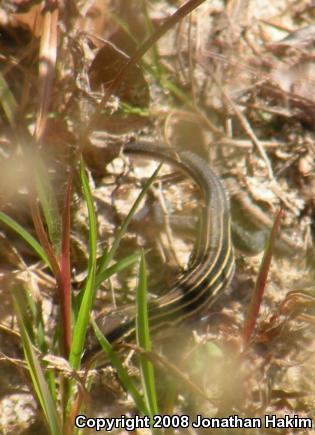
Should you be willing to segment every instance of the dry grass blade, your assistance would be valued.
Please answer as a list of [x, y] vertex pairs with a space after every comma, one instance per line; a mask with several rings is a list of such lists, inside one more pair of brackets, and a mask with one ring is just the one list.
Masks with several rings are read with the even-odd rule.
[[242, 127], [250, 139], [257, 148], [259, 152], [265, 163], [268, 173], [270, 180], [274, 180], [274, 177], [270, 161], [264, 148], [260, 141], [259, 141], [250, 124], [246, 118], [242, 113], [229, 95], [225, 92], [218, 79], [214, 74], [211, 74], [212, 78], [220, 90], [222, 94], [228, 105], [230, 105], [235, 113]]
[[41, 36], [39, 70], [39, 105], [36, 123], [35, 134], [36, 142], [40, 142], [45, 130], [51, 98], [51, 94], [54, 77], [54, 72], [56, 63], [57, 51], [57, 31], [59, 12], [57, 3], [46, 2], [46, 6], [47, 8], [44, 13], [43, 28], [43, 32]]

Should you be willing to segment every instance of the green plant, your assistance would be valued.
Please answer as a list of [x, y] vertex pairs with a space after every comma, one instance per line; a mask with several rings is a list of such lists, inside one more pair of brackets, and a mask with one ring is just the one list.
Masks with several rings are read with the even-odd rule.
[[[49, 254], [24, 228], [4, 213], [0, 213], [0, 220], [18, 234], [34, 251], [53, 273], [57, 270], [56, 280], [59, 294], [64, 294], [59, 300], [59, 311], [62, 312], [55, 341], [50, 345], [45, 337], [46, 326], [41, 315], [40, 305], [33, 299], [27, 288], [14, 288], [12, 292], [14, 305], [20, 328], [24, 353], [36, 396], [44, 413], [45, 419], [51, 433], [55, 435], [63, 432], [65, 427], [70, 434], [74, 429], [71, 423], [74, 410], [78, 411], [77, 398], [82, 390], [79, 383], [83, 382], [83, 389], [90, 387], [88, 381], [77, 372], [80, 368], [87, 330], [95, 296], [100, 285], [107, 278], [133, 264], [139, 260], [139, 254], [135, 253], [115, 263], [111, 264], [124, 234], [136, 210], [159, 170], [160, 166], [148, 180], [118, 232], [110, 249], [105, 252], [98, 260], [96, 256], [97, 241], [97, 221], [91, 192], [85, 171], [83, 161], [80, 163], [80, 179], [84, 198], [88, 209], [89, 247], [87, 270], [87, 276], [79, 296], [75, 297], [70, 294], [70, 305], [65, 305], [66, 293], [71, 290], [69, 270], [71, 266], [69, 247], [70, 239], [70, 219], [71, 189], [67, 189], [65, 211], [67, 217], [63, 219], [63, 238], [60, 243], [62, 247], [61, 260], [57, 260], [58, 256], [53, 254], [58, 267], [52, 267], [49, 259], [54, 251], [51, 245]], [[97, 326], [93, 321], [95, 332], [110, 360], [115, 367], [124, 386], [134, 399], [136, 405], [141, 413], [151, 415], [157, 411], [152, 369], [142, 356], [141, 362], [145, 400], [135, 387], [133, 382], [121, 365], [119, 358], [104, 337], [102, 337]], [[70, 363], [65, 365], [72, 373], [69, 381], [69, 372], [46, 370], [47, 363], [40, 358], [47, 353], [63, 356]], [[138, 312], [146, 313], [146, 284], [144, 258], [142, 254], [140, 263], [139, 282], [140, 296], [138, 296]], [[139, 344], [149, 351], [148, 334], [148, 319], [142, 316], [137, 326], [139, 340]], [[70, 318], [70, 351], [65, 350], [66, 342], [64, 331]]]

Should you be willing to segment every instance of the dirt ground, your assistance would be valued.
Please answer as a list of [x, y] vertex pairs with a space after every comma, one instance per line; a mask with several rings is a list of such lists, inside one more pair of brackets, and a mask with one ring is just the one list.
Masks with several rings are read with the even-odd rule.
[[[24, 0], [3, 2], [0, 7], [0, 71], [7, 88], [1, 82], [0, 137], [0, 209], [35, 236], [28, 200], [30, 194], [28, 180], [33, 171], [32, 141], [40, 144], [47, 174], [52, 182], [58, 206], [62, 209], [67, 177], [79, 148], [87, 165], [97, 213], [99, 237], [98, 255], [113, 241], [117, 230], [156, 163], [129, 160], [118, 151], [127, 141], [142, 139], [161, 142], [176, 150], [189, 149], [208, 161], [222, 180], [230, 200], [236, 261], [235, 275], [228, 289], [202, 319], [169, 332], [167, 339], [156, 338], [153, 350], [164, 357], [156, 372], [161, 414], [189, 415], [192, 421], [198, 414], [208, 418], [236, 415], [247, 418], [269, 415], [311, 418], [315, 415], [314, 351], [315, 265], [314, 259], [315, 221], [315, 127], [314, 1], [262, 0], [204, 1], [190, 14], [175, 24], [123, 75], [102, 110], [99, 105], [127, 60], [133, 59], [148, 36], [154, 32], [185, 2], [177, 0], [99, 0], [59, 2], [55, 16], [54, 1], [50, 18], [58, 23], [50, 35], [45, 61], [39, 55], [47, 20], [48, 3]], [[29, 247], [1, 222], [0, 229], [0, 434], [45, 434], [46, 430], [25, 364], [10, 294], [13, 287], [20, 286], [41, 306], [47, 340], [52, 347], [58, 316], [56, 281]], [[198, 234], [198, 215], [202, 202], [198, 189], [189, 179], [176, 177], [172, 168], [164, 165], [158, 179], [137, 212], [117, 254], [119, 259], [144, 247], [152, 295], [167, 288], [188, 265]], [[137, 411], [131, 398], [122, 388], [113, 369], [107, 367], [94, 373], [86, 415], [105, 418], [135, 415]], [[88, 230], [86, 209], [78, 186], [74, 183], [71, 223], [71, 275], [73, 292], [78, 291], [86, 275]], [[271, 228], [281, 206], [284, 211], [274, 250], [262, 304], [253, 336], [245, 350], [243, 344], [243, 327]], [[96, 300], [95, 314], [133, 301], [138, 270], [134, 267], [114, 276], [105, 283]], [[220, 429], [218, 433], [315, 434], [314, 428], [306, 431], [280, 427], [271, 429]], [[123, 355], [126, 367], [140, 386], [136, 355], [126, 351]], [[12, 124], [4, 89], [9, 89], [18, 105], [16, 112], [18, 121]], [[166, 433], [213, 433], [210, 429], [174, 429]], [[41, 79], [39, 64], [44, 66], [46, 80]], [[127, 433], [122, 428], [114, 433]]]

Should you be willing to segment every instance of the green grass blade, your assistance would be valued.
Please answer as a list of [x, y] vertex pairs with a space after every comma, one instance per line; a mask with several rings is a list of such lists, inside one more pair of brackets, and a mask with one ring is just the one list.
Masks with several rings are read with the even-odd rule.
[[60, 231], [61, 225], [61, 219], [58, 206], [55, 192], [51, 184], [51, 180], [47, 174], [47, 170], [39, 157], [37, 157], [37, 161], [35, 167], [35, 171], [36, 187], [42, 209], [47, 227], [50, 241], [54, 249], [55, 254], [59, 255], [61, 235]]
[[11, 91], [2, 73], [0, 71], [0, 103], [7, 118], [11, 126], [14, 126], [15, 118], [17, 111], [17, 103], [14, 96]]
[[[95, 281], [95, 290], [101, 285], [103, 281], [109, 278], [113, 275], [120, 272], [129, 267], [138, 261], [140, 253], [135, 253], [120, 260], [111, 266], [104, 270], [96, 274]], [[74, 299], [75, 307], [77, 312], [82, 300], [84, 292], [84, 288]], [[77, 317], [76, 313], [73, 318]], [[97, 265], [97, 271], [99, 268]]]
[[103, 281], [113, 275], [122, 271], [135, 263], [139, 260], [139, 255], [141, 255], [137, 252], [133, 254], [124, 258], [117, 262], [112, 266], [108, 267], [107, 269], [103, 270], [96, 275], [95, 283], [95, 287], [98, 288]]
[[[161, 77], [163, 75], [164, 69], [160, 61], [159, 60], [159, 54], [158, 50], [157, 43], [154, 43], [151, 48], [153, 68], [157, 77]], [[155, 29], [152, 21], [149, 15], [147, 5], [145, 1], [142, 1], [142, 7], [141, 7], [148, 36], [153, 34]]]
[[[149, 352], [151, 351], [151, 343], [149, 329], [149, 325], [147, 301], [147, 275], [144, 254], [142, 253], [139, 272], [139, 283], [138, 283], [136, 299], [137, 303], [136, 329], [137, 341], [138, 346]], [[154, 373], [152, 363], [147, 359], [145, 355], [140, 355], [140, 364], [141, 376], [145, 400], [150, 411], [151, 416], [158, 414], [157, 399], [155, 386]]]
[[18, 320], [25, 357], [29, 370], [33, 385], [35, 391], [45, 416], [51, 435], [62, 435], [61, 424], [59, 419], [55, 401], [53, 399], [40, 364], [35, 352], [24, 324], [19, 295], [20, 289], [13, 289], [13, 301]]
[[109, 11], [109, 15], [112, 20], [127, 33], [130, 38], [137, 44], [139, 43], [139, 40], [137, 38], [130, 30], [128, 23], [119, 16], [119, 15], [112, 11]]
[[19, 224], [3, 212], [0, 212], [0, 220], [17, 233], [25, 242], [31, 246], [31, 247], [42, 260], [43, 262], [51, 268], [51, 266], [48, 258], [45, 252], [42, 248], [40, 244]]
[[95, 280], [97, 260], [96, 256], [97, 238], [97, 222], [94, 208], [93, 199], [88, 180], [84, 168], [83, 162], [81, 159], [80, 174], [83, 192], [88, 209], [89, 227], [89, 250], [88, 273], [83, 292], [82, 302], [80, 306], [77, 321], [74, 328], [73, 338], [69, 360], [73, 368], [78, 369], [80, 366], [80, 362], [85, 340], [86, 332], [88, 324], [95, 293]]
[[116, 236], [111, 248], [108, 253], [104, 260], [102, 265], [105, 271], [108, 266], [110, 262], [113, 258], [119, 246], [120, 242], [126, 231], [129, 225], [131, 220], [145, 195], [148, 189], [151, 185], [160, 169], [163, 163], [161, 163], [157, 168], [152, 175], [146, 182], [142, 190], [133, 205]]
[[32, 295], [27, 291], [25, 293], [27, 304], [31, 312], [33, 321], [31, 323], [33, 332], [34, 333], [30, 334], [27, 324], [26, 320], [25, 315], [23, 316], [24, 324], [31, 338], [34, 338], [34, 343], [43, 353], [47, 353], [47, 346], [45, 338], [45, 334], [44, 323], [40, 303], [36, 303]]
[[149, 415], [149, 411], [143, 398], [137, 389], [131, 378], [128, 374], [126, 370], [123, 366], [117, 354], [112, 347], [108, 341], [104, 336], [94, 320], [92, 320], [92, 325], [96, 336], [99, 342], [103, 349], [106, 353], [113, 366], [116, 370], [119, 378], [122, 384], [128, 393], [132, 396], [135, 403], [139, 411], [144, 415]]

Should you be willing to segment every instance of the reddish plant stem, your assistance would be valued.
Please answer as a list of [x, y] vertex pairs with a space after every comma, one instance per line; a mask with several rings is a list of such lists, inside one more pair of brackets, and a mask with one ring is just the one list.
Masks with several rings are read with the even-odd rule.
[[274, 246], [276, 237], [281, 221], [284, 211], [282, 207], [278, 213], [274, 222], [268, 242], [262, 261], [258, 275], [254, 291], [245, 321], [243, 331], [243, 344], [244, 348], [248, 347], [250, 340], [254, 331], [258, 316], [264, 293], [267, 279], [270, 267], [272, 257], [274, 250]]

